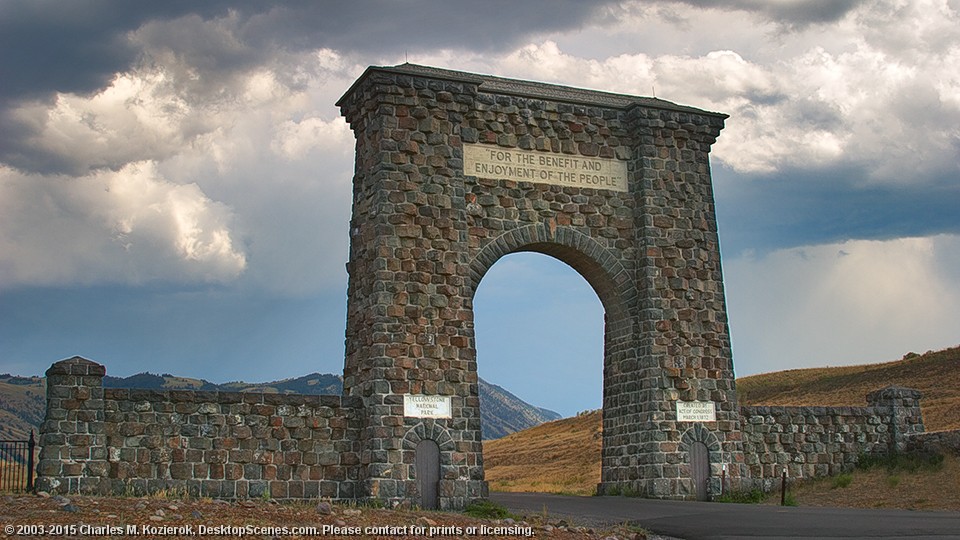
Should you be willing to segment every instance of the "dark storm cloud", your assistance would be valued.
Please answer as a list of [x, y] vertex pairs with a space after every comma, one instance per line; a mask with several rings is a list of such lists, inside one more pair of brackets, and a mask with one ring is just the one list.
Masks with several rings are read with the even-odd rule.
[[[43, 98], [54, 92], [90, 93], [105, 86], [116, 72], [125, 71], [141, 54], [127, 34], [152, 21], [167, 21], [194, 14], [205, 20], [230, 14], [239, 20], [237, 38], [249, 47], [242, 56], [206, 56], [207, 62], [215, 65], [246, 64], [279, 49], [290, 52], [320, 47], [351, 51], [398, 53], [436, 47], [479, 50], [503, 50], [536, 33], [579, 27], [597, 11], [598, 3], [569, 0], [522, 2], [501, 1], [399, 2], [380, 0], [344, 2], [290, 2], [278, 4], [255, 2], [142, 2], [108, 1], [74, 2], [17, 0], [0, 3], [0, 100]], [[205, 43], [200, 35], [176, 44], [180, 49]]]
[[227, 9], [214, 3], [177, 1], [151, 2], [126, 2], [108, 1], [64, 2], [53, 0], [13, 0], [0, 3], [0, 81], [0, 100], [27, 98], [43, 98], [53, 92], [89, 93], [105, 86], [116, 72], [125, 70], [139, 55], [125, 35], [149, 20], [174, 18], [187, 13], [197, 13], [205, 17], [226, 13]]
[[810, 24], [829, 23], [840, 19], [861, 4], [864, 0], [834, 1], [812, 0], [790, 0], [782, 1], [760, 0], [679, 0], [680, 2], [697, 7], [716, 8], [726, 10], [740, 10], [758, 14], [774, 22], [789, 27], [804, 27]]
[[772, 175], [750, 175], [732, 172], [725, 166], [714, 164], [714, 172], [718, 219], [724, 252], [734, 256], [748, 249], [764, 252], [785, 248], [840, 242], [852, 239], [875, 240], [936, 235], [941, 233], [960, 234], [960, 217], [955, 210], [960, 207], [960, 185], [947, 181], [934, 185], [869, 185], [862, 169], [854, 166], [839, 166], [826, 169], [787, 169]]
[[[515, 3], [507, 0], [433, 2], [426, 0], [407, 1], [367, 0], [348, 2], [202, 2], [168, 1], [161, 2], [17, 0], [0, 3], [0, 126], [0, 161], [27, 172], [81, 174], [88, 168], [63, 155], [48, 152], [35, 143], [48, 119], [44, 108], [18, 109], [33, 100], [49, 104], [57, 93], [92, 94], [108, 86], [115, 76], [163, 51], [172, 53], [181, 67], [204, 75], [200, 79], [181, 77], [174, 81], [182, 98], [190, 102], [218, 97], [238, 75], [259, 65], [271, 64], [286, 85], [296, 88], [300, 52], [327, 47], [342, 53], [361, 53], [391, 57], [439, 48], [488, 51], [505, 50], [539, 33], [580, 27], [597, 12], [601, 3], [570, 0]], [[124, 163], [103, 163], [115, 169]]]
[[436, 2], [425, 0], [402, 2], [369, 0], [357, 2], [329, 4], [306, 3], [293, 6], [285, 5], [251, 21], [247, 33], [250, 40], [272, 41], [280, 28], [290, 37], [288, 45], [303, 47], [330, 46], [346, 50], [399, 53], [411, 47], [415, 50], [441, 48], [498, 51], [507, 50], [521, 41], [539, 33], [577, 28], [602, 13], [602, 7], [612, 1], [584, 2], [573, 0], [515, 2], [509, 0]]

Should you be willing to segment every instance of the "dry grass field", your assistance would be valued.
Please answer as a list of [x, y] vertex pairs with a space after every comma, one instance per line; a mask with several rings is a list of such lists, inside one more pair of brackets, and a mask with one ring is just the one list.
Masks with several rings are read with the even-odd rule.
[[593, 495], [600, 480], [601, 422], [601, 412], [595, 411], [583, 415], [551, 422], [484, 443], [484, 464], [486, 477], [492, 491], [519, 492], [543, 492], [585, 495]]
[[4, 375], [0, 377], [0, 440], [24, 440], [28, 438], [31, 430], [38, 434], [37, 426], [42, 422], [45, 411], [45, 386], [42, 379], [38, 377], [28, 378]]
[[[739, 400], [746, 405], [834, 405], [865, 406], [867, 393], [891, 385], [915, 388], [923, 393], [922, 405], [926, 429], [930, 431], [960, 429], [960, 346], [880, 364], [793, 370], [745, 377], [737, 380]], [[592, 495], [599, 481], [602, 419], [598, 412], [548, 423], [484, 444], [484, 460], [487, 479], [493, 491], [526, 491]], [[831, 479], [808, 482], [794, 491], [800, 505], [816, 505], [960, 510], [960, 459], [948, 456], [940, 470], [911, 472], [876, 469], [855, 471], [847, 487], [835, 487]]]
[[890, 362], [866, 365], [791, 370], [745, 377], [737, 380], [738, 399], [742, 405], [829, 405], [866, 406], [865, 396], [870, 392], [891, 385], [896, 385], [916, 389], [922, 392], [923, 398], [921, 403], [926, 429], [932, 431], [960, 429], [960, 346]]
[[[913, 510], [949, 510], [960, 511], [960, 457], [947, 455], [938, 470], [920, 470], [909, 472], [902, 470], [889, 470], [883, 467], [876, 467], [865, 470], [858, 470], [849, 475], [807, 481], [790, 489], [798, 505], [803, 506], [871, 508], [893, 508]], [[768, 499], [767, 504], [779, 504], [779, 494], [774, 494]]]

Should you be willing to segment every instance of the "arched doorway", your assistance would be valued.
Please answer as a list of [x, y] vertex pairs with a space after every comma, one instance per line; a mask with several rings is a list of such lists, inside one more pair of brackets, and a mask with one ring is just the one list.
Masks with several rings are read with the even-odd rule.
[[432, 510], [439, 508], [440, 451], [439, 446], [434, 440], [424, 439], [418, 443], [415, 452], [415, 472], [417, 479], [420, 496], [420, 508]]
[[686, 453], [687, 457], [686, 461], [689, 468], [690, 483], [687, 492], [689, 497], [702, 501], [710, 500], [711, 495], [719, 491], [719, 478], [714, 477], [712, 471], [714, 466], [719, 467], [723, 462], [722, 445], [716, 433], [704, 424], [700, 423], [695, 423], [683, 433], [678, 450]]
[[707, 445], [700, 441], [696, 441], [691, 444], [689, 452], [690, 464], [690, 473], [695, 489], [696, 500], [705, 501], [709, 500], [709, 490], [710, 474], [709, 453]]

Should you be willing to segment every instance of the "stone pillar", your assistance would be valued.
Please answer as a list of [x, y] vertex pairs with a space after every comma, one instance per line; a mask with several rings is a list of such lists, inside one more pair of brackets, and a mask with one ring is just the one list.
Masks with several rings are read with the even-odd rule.
[[417, 499], [412, 449], [404, 448], [403, 441], [422, 420], [404, 415], [404, 395], [423, 395], [449, 397], [452, 417], [435, 419], [433, 431], [452, 441], [441, 448], [440, 508], [462, 507], [488, 493], [482, 475], [479, 402], [472, 315], [464, 286], [469, 273], [467, 226], [461, 159], [454, 152], [460, 145], [461, 109], [476, 91], [476, 84], [464, 79], [453, 81], [428, 80], [369, 69], [338, 103], [357, 137], [349, 272], [344, 395], [364, 398], [366, 419], [360, 442], [362, 475], [359, 497], [392, 502]]
[[889, 410], [889, 419], [888, 430], [890, 435], [889, 442], [889, 452], [892, 454], [906, 452], [908, 440], [915, 434], [925, 432], [920, 404], [922, 394], [917, 390], [894, 386], [890, 386], [871, 393], [867, 395], [868, 406]]
[[719, 441], [710, 454], [711, 476], [719, 477], [725, 464], [729, 483], [737, 487], [749, 473], [744, 457], [721, 269], [719, 243], [708, 153], [723, 127], [725, 116], [711, 113], [636, 106], [628, 110], [626, 124], [633, 136], [631, 167], [637, 211], [635, 230], [637, 289], [643, 295], [637, 310], [637, 331], [631, 337], [636, 355], [629, 368], [620, 370], [630, 375], [624, 391], [604, 405], [604, 435], [616, 435], [605, 440], [601, 493], [632, 492], [654, 498], [690, 498], [696, 495], [681, 437], [693, 425], [677, 419], [676, 402], [709, 402], [716, 408], [716, 419], [700, 426]]
[[47, 395], [46, 415], [40, 431], [40, 460], [38, 468], [38, 489], [42, 491], [64, 493], [101, 493], [109, 487], [107, 479], [109, 470], [104, 430], [104, 403], [103, 386], [104, 366], [80, 357], [74, 357], [54, 364], [46, 371]]

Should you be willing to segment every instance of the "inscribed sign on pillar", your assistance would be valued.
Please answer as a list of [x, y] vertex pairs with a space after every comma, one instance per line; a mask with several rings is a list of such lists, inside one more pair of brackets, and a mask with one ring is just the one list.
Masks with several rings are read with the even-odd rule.
[[404, 396], [404, 416], [416, 418], [452, 418], [451, 396], [412, 395], [408, 394]]

